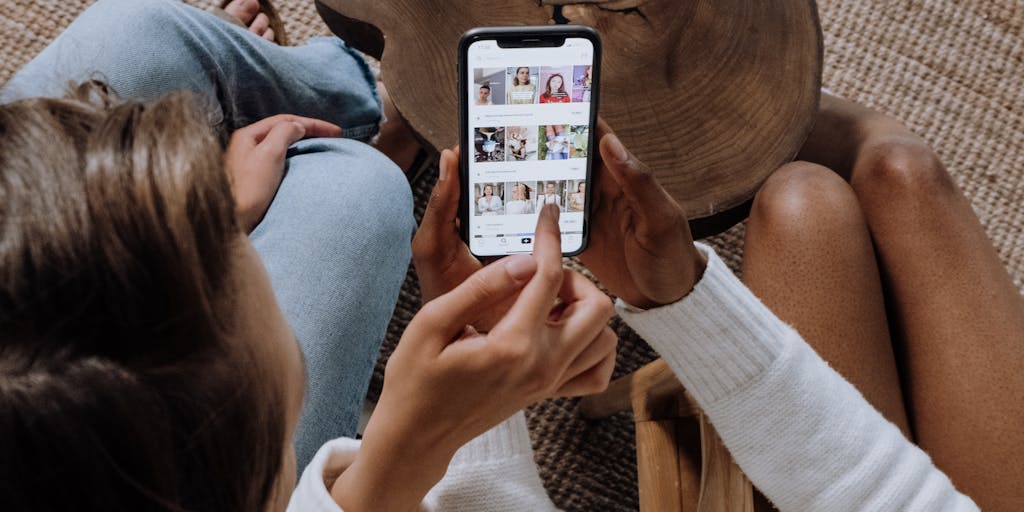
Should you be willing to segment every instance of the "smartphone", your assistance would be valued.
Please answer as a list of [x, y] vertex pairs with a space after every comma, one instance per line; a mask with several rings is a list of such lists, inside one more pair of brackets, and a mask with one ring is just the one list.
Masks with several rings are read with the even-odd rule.
[[459, 210], [461, 235], [475, 256], [488, 257], [532, 252], [538, 214], [543, 206], [553, 203], [559, 207], [563, 255], [578, 255], [588, 244], [592, 166], [597, 149], [595, 141], [599, 91], [601, 46], [599, 34], [589, 27], [562, 25], [558, 26], [477, 28], [465, 33], [459, 44], [460, 154], [461, 197]]

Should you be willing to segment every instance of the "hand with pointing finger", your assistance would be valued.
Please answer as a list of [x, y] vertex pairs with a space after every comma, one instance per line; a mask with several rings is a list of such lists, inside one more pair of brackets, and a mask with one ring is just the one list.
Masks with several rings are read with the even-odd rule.
[[[550, 205], [539, 214], [534, 255], [509, 256], [473, 273], [460, 286], [428, 302], [409, 324], [386, 368], [382, 396], [366, 429], [358, 457], [336, 482], [331, 492], [345, 510], [411, 510], [444, 475], [448, 464], [457, 449], [531, 403], [549, 397], [589, 394], [606, 389], [614, 366], [617, 339], [606, 323], [614, 311], [608, 298], [583, 276], [562, 268], [558, 210]], [[484, 312], [506, 303], [512, 297], [512, 305], [485, 335], [469, 325]]]

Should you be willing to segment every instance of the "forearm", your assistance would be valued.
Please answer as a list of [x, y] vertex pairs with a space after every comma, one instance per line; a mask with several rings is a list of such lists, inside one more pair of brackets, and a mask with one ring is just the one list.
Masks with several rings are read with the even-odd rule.
[[639, 313], [620, 303], [621, 316], [657, 350], [700, 404], [736, 460], [754, 484], [782, 510], [973, 510], [977, 508], [969, 498], [957, 493], [949, 479], [933, 466], [927, 455], [903, 437], [897, 428], [883, 418], [854, 388], [833, 370], [792, 330], [765, 308], [731, 273], [716, 256], [710, 255], [706, 272], [692, 293], [677, 304]]
[[454, 452], [429, 439], [419, 438], [398, 438], [392, 434], [393, 430], [387, 419], [368, 426], [355, 460], [338, 478], [331, 487], [331, 495], [341, 508], [349, 512], [370, 511], [385, 511], [404, 512], [417, 510], [424, 497], [443, 477]]
[[524, 415], [521, 411], [460, 448], [443, 467], [429, 461], [414, 459], [386, 459], [381, 456], [405, 457], [401, 454], [385, 455], [355, 440], [339, 439], [326, 444], [303, 475], [290, 504], [289, 511], [299, 512], [320, 511], [402, 510], [453, 511], [508, 510], [554, 511], [554, 506], [545, 493], [535, 464]]

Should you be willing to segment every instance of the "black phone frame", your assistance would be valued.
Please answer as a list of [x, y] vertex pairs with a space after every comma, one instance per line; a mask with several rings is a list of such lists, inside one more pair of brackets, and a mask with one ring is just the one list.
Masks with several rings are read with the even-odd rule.
[[504, 27], [483, 27], [469, 30], [460, 39], [458, 51], [458, 75], [460, 122], [460, 157], [459, 162], [460, 194], [458, 216], [460, 223], [460, 236], [475, 257], [482, 258], [505, 257], [500, 255], [480, 255], [475, 252], [471, 243], [469, 232], [470, 217], [469, 200], [469, 159], [473, 150], [469, 132], [468, 51], [470, 45], [481, 40], [495, 40], [500, 47], [561, 47], [567, 38], [583, 38], [591, 41], [593, 48], [589, 135], [586, 169], [586, 192], [581, 245], [576, 251], [562, 253], [568, 257], [575, 256], [586, 250], [589, 244], [592, 197], [594, 187], [592, 183], [595, 154], [598, 149], [596, 140], [599, 100], [602, 48], [600, 34], [592, 27], [577, 25], [554, 25], [548, 26]]

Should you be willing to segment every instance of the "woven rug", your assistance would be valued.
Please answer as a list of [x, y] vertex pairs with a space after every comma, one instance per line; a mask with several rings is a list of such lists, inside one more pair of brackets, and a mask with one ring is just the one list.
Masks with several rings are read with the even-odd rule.
[[[821, 0], [819, 6], [825, 38], [824, 85], [833, 92], [901, 118], [934, 146], [970, 200], [1016, 284], [1021, 287], [1024, 269], [1024, 86], [1024, 5], [1015, 0]], [[599, 421], [583, 420], [577, 413], [575, 400], [551, 400], [532, 407], [528, 415], [538, 462], [547, 489], [557, 505], [568, 511], [626, 511], [638, 509], [632, 421], [627, 413]], [[91, 2], [83, 0], [0, 0], [0, 46], [3, 50], [0, 75], [1, 84], [45, 46]], [[416, 275], [410, 270], [401, 294], [369, 396], [379, 395], [384, 360], [420, 304]], [[317, 17], [311, 0], [276, 1], [293, 42], [329, 33]], [[613, 322], [621, 337], [616, 376], [630, 372], [655, 357], [652, 351], [618, 320]], [[734, 270], [741, 259], [743, 225], [710, 240]], [[437, 173], [427, 173], [413, 183], [419, 216]], [[190, 1], [204, 7], [212, 1]]]

